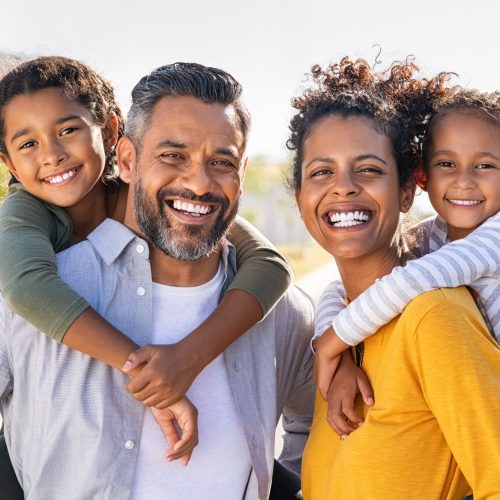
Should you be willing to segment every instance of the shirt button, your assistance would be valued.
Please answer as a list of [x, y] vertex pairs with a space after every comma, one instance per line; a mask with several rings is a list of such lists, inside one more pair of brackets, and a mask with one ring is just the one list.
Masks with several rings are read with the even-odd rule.
[[143, 253], [145, 249], [144, 245], [140, 244], [139, 243], [136, 247], [136, 249], [137, 253], [141, 254]]
[[143, 296], [145, 293], [145, 288], [141, 287], [138, 287], [136, 292], [139, 296]]
[[126, 449], [131, 450], [134, 448], [134, 444], [133, 441], [129, 440], [125, 442], [125, 445]]

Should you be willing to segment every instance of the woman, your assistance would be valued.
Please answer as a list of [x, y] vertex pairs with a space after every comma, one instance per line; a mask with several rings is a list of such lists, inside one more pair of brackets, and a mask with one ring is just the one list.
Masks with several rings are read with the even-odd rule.
[[[365, 421], [361, 428], [343, 441], [336, 436], [326, 420], [327, 403], [318, 397], [310, 436], [303, 460], [303, 490], [305, 499], [350, 498], [461, 498], [473, 489], [476, 499], [500, 494], [500, 480], [496, 464], [500, 463], [500, 426], [498, 398], [500, 391], [500, 351], [490, 336], [469, 292], [463, 288], [430, 291], [413, 300], [402, 314], [369, 338], [357, 353], [356, 360], [371, 380], [376, 397], [374, 406], [361, 408]], [[407, 212], [413, 200], [414, 186], [412, 173], [419, 139], [419, 98], [425, 95], [425, 82], [414, 79], [415, 66], [395, 64], [389, 73], [374, 73], [366, 62], [344, 60], [323, 70], [316, 65], [312, 71], [314, 86], [293, 102], [299, 113], [292, 119], [289, 147], [295, 151], [293, 186], [300, 211], [310, 234], [336, 259], [348, 301], [352, 300], [406, 259], [406, 252], [398, 231], [400, 212]]]

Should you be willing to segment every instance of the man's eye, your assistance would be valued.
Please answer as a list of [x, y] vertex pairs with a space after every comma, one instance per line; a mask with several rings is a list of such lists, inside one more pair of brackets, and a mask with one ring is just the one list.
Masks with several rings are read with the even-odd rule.
[[181, 155], [176, 153], [168, 152], [164, 153], [161, 153], [160, 156], [162, 159], [171, 160], [181, 160], [183, 159]]
[[213, 165], [217, 167], [229, 169], [234, 169], [235, 167], [234, 163], [231, 162], [227, 160], [216, 160], [212, 162]]

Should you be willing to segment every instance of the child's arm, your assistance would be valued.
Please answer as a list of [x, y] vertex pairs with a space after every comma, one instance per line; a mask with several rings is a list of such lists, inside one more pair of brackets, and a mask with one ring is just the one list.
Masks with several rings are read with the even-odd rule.
[[[216, 310], [198, 327], [177, 344], [159, 346], [147, 345], [129, 356], [126, 369], [138, 367], [141, 363], [147, 363], [141, 373], [127, 384], [128, 390], [148, 405], [155, 405], [162, 407], [168, 400], [161, 401], [162, 394], [153, 395], [153, 387], [146, 382], [146, 378], [152, 378], [154, 373], [163, 379], [176, 380], [176, 387], [172, 391], [176, 398], [184, 394], [200, 371], [250, 328], [263, 318], [286, 291], [293, 278], [291, 269], [285, 260], [267, 239], [244, 219], [237, 217], [229, 239], [236, 247], [239, 270]], [[171, 363], [163, 362], [167, 357], [171, 359]]]
[[334, 355], [349, 346], [357, 344], [399, 315], [409, 302], [420, 294], [433, 289], [469, 285], [481, 277], [500, 278], [500, 213], [486, 221], [466, 238], [449, 243], [438, 250], [416, 260], [410, 261], [403, 267], [397, 267], [390, 274], [379, 280], [331, 320], [333, 325], [328, 329], [338, 340], [336, 348], [329, 353]]
[[6, 198], [0, 210], [0, 287], [6, 301], [13, 311], [20, 315], [51, 338], [91, 356], [115, 368], [120, 368], [130, 352], [137, 348], [136, 344], [113, 327], [89, 307], [88, 303], [57, 275], [54, 248], [57, 252], [67, 247], [71, 237], [71, 224], [65, 212], [60, 208], [43, 203], [22, 189]]

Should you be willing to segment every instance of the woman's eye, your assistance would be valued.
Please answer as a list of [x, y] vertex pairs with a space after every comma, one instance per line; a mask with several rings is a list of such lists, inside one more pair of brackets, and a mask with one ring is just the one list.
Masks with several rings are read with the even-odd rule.
[[331, 169], [327, 168], [318, 168], [311, 173], [311, 177], [318, 177], [331, 174], [332, 173]]
[[371, 166], [362, 166], [364, 167], [360, 167], [357, 171], [359, 173], [378, 174], [382, 174], [383, 172], [379, 167]]

